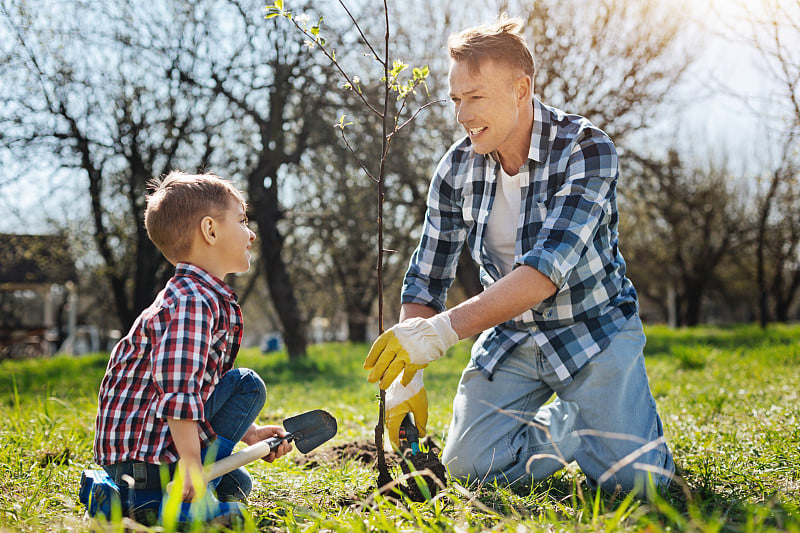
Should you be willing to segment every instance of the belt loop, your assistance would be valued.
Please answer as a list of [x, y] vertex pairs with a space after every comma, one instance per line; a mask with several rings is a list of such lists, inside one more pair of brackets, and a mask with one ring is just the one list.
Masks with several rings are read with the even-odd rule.
[[133, 476], [136, 486], [142, 486], [146, 485], [147, 481], [147, 465], [142, 462], [137, 461], [133, 463]]

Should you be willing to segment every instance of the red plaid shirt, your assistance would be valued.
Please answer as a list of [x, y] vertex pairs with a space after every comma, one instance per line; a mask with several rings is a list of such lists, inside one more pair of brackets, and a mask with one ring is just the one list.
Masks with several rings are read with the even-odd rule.
[[207, 446], [215, 434], [204, 416], [204, 405], [224, 373], [231, 369], [240, 346], [242, 335], [242, 316], [235, 294], [227, 284], [196, 266], [180, 262], [173, 277], [151, 305], [137, 319], [127, 336], [120, 340], [113, 350], [99, 391], [94, 450], [95, 460], [100, 465], [136, 460], [151, 463], [173, 463], [179, 458], [169, 430], [167, 418], [198, 420], [201, 446]]

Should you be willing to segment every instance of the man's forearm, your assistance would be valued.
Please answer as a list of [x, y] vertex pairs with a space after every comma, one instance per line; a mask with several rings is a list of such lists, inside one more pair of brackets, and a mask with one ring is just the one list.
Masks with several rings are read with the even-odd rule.
[[489, 328], [516, 317], [537, 304], [555, 294], [557, 289], [551, 280], [534, 268], [523, 265], [518, 267], [476, 296], [447, 311], [453, 328], [461, 339], [475, 335]]
[[[537, 304], [555, 294], [557, 289], [551, 280], [534, 268], [522, 265], [478, 295], [447, 311], [453, 329], [460, 339], [470, 337], [499, 324], [516, 317]], [[422, 304], [408, 303], [401, 306], [400, 321], [413, 317], [430, 318], [436, 314], [436, 309]]]
[[[513, 318], [553, 295], [557, 289], [551, 280], [532, 267], [522, 265], [478, 295], [447, 311], [452, 327], [460, 339], [470, 337]], [[436, 310], [423, 304], [407, 303], [401, 307], [400, 321], [416, 317], [429, 318], [436, 314]]]
[[409, 303], [401, 305], [400, 322], [409, 318], [414, 318], [418, 317], [423, 318], [429, 318], [437, 314], [436, 310], [431, 307], [421, 304]]

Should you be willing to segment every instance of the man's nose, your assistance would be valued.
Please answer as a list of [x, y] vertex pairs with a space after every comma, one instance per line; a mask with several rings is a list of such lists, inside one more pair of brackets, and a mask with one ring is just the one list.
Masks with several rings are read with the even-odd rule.
[[463, 102], [456, 107], [456, 115], [457, 121], [461, 124], [468, 122], [472, 118], [472, 114], [471, 110], [468, 105]]

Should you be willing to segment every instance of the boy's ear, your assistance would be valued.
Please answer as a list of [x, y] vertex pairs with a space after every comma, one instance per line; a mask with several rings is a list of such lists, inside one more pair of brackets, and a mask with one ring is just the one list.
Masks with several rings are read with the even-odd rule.
[[206, 243], [210, 245], [214, 245], [216, 241], [216, 222], [213, 217], [205, 216], [200, 223], [200, 229], [201, 235], [203, 239]]

